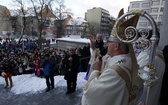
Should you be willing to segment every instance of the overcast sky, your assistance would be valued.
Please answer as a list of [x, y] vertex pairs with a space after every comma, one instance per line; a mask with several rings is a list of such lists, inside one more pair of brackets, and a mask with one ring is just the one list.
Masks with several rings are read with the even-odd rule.
[[[101, 7], [109, 11], [112, 16], [117, 17], [117, 15], [120, 9], [123, 8], [124, 8], [125, 12], [128, 10], [129, 3], [132, 1], [137, 1], [135, 0], [64, 0], [64, 2], [67, 8], [68, 8], [72, 9], [73, 14], [74, 12], [74, 17], [84, 17], [85, 12], [89, 9], [92, 9], [94, 7]], [[12, 0], [0, 0], [0, 4], [6, 6], [8, 7], [6, 8], [12, 8], [11, 4], [12, 2]], [[141, 0], [137, 0], [139, 1]]]

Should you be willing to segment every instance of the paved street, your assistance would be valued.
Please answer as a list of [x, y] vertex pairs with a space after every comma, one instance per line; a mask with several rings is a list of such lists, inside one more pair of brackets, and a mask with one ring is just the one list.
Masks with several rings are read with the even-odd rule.
[[4, 86], [2, 85], [0, 85], [0, 105], [80, 105], [82, 94], [82, 89], [77, 89], [77, 91], [75, 93], [67, 95], [65, 94], [66, 90], [66, 87], [59, 87], [59, 88], [57, 87], [54, 89], [48, 92], [44, 92], [46, 91], [44, 90], [39, 93], [35, 94], [24, 94], [16, 95], [9, 90], [11, 89], [4, 89]]

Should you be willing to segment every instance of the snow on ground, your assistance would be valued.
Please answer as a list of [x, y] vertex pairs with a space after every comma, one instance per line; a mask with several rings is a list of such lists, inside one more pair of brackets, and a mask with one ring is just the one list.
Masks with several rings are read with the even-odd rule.
[[[24, 74], [22, 75], [12, 76], [13, 82], [13, 88], [12, 86], [11, 91], [15, 94], [26, 94], [24, 93], [30, 94], [34, 94], [38, 92], [41, 92], [46, 89], [46, 85], [45, 78], [42, 78], [38, 77], [34, 74]], [[68, 86], [66, 84], [66, 79], [65, 81], [64, 76], [56, 76], [54, 77], [55, 83], [55, 88], [60, 87], [64, 87]], [[84, 86], [86, 82], [86, 79], [85, 81], [84, 77], [86, 73], [81, 72], [79, 73], [78, 74], [77, 85], [77, 89], [82, 89]], [[0, 85], [4, 85], [5, 87], [5, 82], [4, 78], [0, 77]]]

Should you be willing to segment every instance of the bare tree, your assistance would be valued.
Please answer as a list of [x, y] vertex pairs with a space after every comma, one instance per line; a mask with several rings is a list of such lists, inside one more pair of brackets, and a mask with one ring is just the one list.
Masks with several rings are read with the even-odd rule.
[[35, 14], [35, 16], [38, 22], [39, 35], [38, 42], [40, 49], [42, 46], [42, 40], [43, 28], [47, 21], [49, 20], [51, 14], [52, 15], [54, 16], [51, 6], [52, 7], [51, 3], [52, 5], [54, 1], [55, 0], [28, 0], [31, 2], [33, 10]]
[[81, 26], [82, 30], [81, 29], [82, 33], [81, 37], [84, 38], [88, 38], [89, 36], [89, 26], [87, 22], [83, 22]]
[[79, 21], [74, 19], [72, 20], [71, 21], [72, 25], [71, 23], [73, 32], [72, 34], [76, 35], [78, 33], [79, 29], [77, 28], [79, 28], [78, 24], [79, 26]]
[[63, 20], [68, 16], [73, 16], [72, 10], [71, 9], [66, 7], [64, 3], [64, 0], [56, 0], [56, 2], [58, 6], [58, 7], [55, 8], [54, 13], [56, 16], [57, 20]]
[[[43, 33], [43, 29], [50, 20], [50, 17], [53, 17], [59, 21], [58, 23], [62, 23], [58, 25], [62, 27], [59, 29], [60, 27], [56, 27], [58, 33], [58, 29], [60, 32], [64, 31], [64, 27], [67, 22], [68, 19], [64, 18], [67, 17], [69, 18], [69, 15], [72, 15], [71, 10], [66, 8], [66, 7], [63, 0], [13, 0], [17, 6], [17, 9], [19, 6], [18, 16], [22, 17], [22, 27], [21, 36], [20, 40], [23, 36], [24, 33], [25, 35], [26, 21], [26, 16], [30, 16], [30, 14], [33, 14], [37, 21], [38, 27], [38, 44], [41, 49], [42, 43], [42, 36], [44, 32]], [[54, 12], [53, 13], [53, 8], [54, 8], [53, 4], [56, 4], [54, 3], [58, 4], [58, 8], [56, 7]], [[27, 8], [25, 7], [26, 3], [29, 4]]]
[[[12, 17], [14, 18], [11, 18], [12, 21], [16, 21], [15, 24], [19, 25], [21, 29], [19, 41], [20, 43], [20, 40], [24, 37], [22, 36], [26, 34], [25, 29], [26, 31], [26, 27], [28, 24], [27, 17], [29, 16], [29, 12], [26, 5], [26, 1], [24, 0], [13, 0], [13, 6], [14, 6], [18, 9], [13, 10], [13, 14], [14, 13]], [[12, 20], [13, 19], [15, 18], [15, 20]]]
[[64, 4], [64, 0], [56, 0], [56, 2], [58, 6], [58, 7], [55, 8], [54, 13], [56, 16], [57, 21], [56, 19], [55, 24], [55, 25], [57, 32], [57, 37], [62, 37], [60, 36], [64, 35], [65, 31], [65, 28], [67, 23], [72, 17], [70, 16], [73, 16], [73, 12], [72, 14], [71, 9], [67, 8]]
[[89, 24], [89, 33], [93, 35], [96, 35], [96, 30], [94, 26], [90, 26]]
[[99, 27], [99, 24], [94, 23], [96, 24], [92, 25], [89, 24], [89, 33], [96, 36], [96, 34], [101, 33], [101, 31]]

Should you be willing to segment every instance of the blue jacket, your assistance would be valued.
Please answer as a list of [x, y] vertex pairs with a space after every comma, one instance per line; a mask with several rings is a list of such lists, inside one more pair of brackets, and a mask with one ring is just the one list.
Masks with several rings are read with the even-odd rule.
[[42, 66], [44, 71], [44, 75], [47, 76], [55, 75], [54, 74], [54, 69], [53, 71], [54, 66], [54, 62], [52, 61], [44, 61], [43, 66]]

